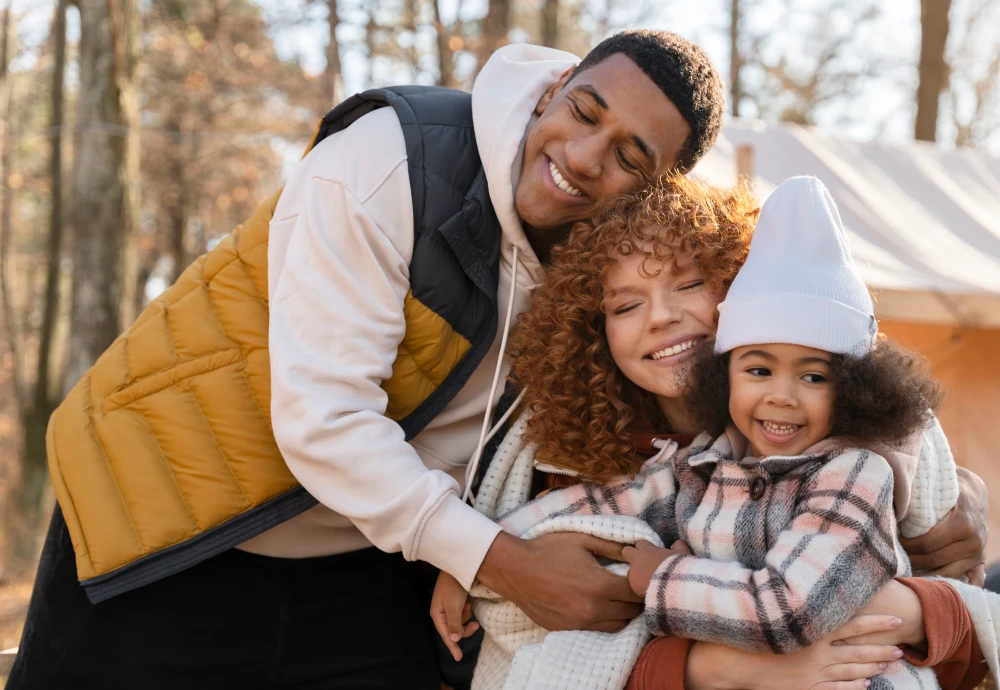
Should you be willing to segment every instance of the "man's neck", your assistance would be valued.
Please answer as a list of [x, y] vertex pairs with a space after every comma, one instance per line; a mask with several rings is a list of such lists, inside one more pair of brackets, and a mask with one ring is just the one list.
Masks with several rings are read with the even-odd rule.
[[550, 254], [553, 247], [564, 240], [568, 236], [571, 226], [567, 226], [563, 228], [543, 231], [525, 224], [523, 226], [526, 237], [540, 263], [546, 266], [549, 262]]

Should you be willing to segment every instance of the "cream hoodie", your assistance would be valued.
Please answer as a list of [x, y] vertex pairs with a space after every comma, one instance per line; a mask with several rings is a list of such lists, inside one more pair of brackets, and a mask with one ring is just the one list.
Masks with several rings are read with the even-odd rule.
[[[278, 557], [306, 557], [341, 553], [372, 546], [436, 565], [469, 587], [500, 528], [460, 499], [465, 467], [477, 447], [491, 387], [497, 368], [515, 261], [517, 266], [510, 324], [528, 305], [529, 288], [540, 280], [541, 267], [520, 225], [513, 197], [524, 136], [540, 96], [578, 59], [569, 53], [527, 45], [513, 45], [496, 52], [479, 75], [473, 91], [474, 125], [494, 207], [502, 226], [498, 305], [501, 320], [493, 346], [461, 391], [431, 423], [408, 443], [400, 426], [383, 415], [388, 400], [379, 383], [389, 375], [404, 331], [403, 301], [409, 287], [408, 270], [413, 248], [413, 223], [404, 139], [392, 108], [379, 109], [318, 144], [293, 172], [274, 214], [269, 239], [270, 356], [272, 373], [271, 410], [275, 438], [291, 472], [321, 504], [238, 547], [246, 551]], [[510, 363], [503, 359], [498, 375], [505, 376]]]

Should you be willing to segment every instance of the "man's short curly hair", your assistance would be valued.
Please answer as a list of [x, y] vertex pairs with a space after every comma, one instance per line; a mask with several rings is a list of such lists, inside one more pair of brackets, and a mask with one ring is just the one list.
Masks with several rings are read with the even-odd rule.
[[675, 254], [689, 255], [702, 271], [707, 288], [722, 297], [745, 260], [760, 207], [748, 188], [721, 189], [676, 175], [639, 194], [614, 201], [591, 221], [577, 224], [563, 244], [554, 248], [543, 282], [533, 291], [530, 310], [522, 314], [511, 339], [512, 375], [525, 384], [525, 404], [533, 412], [526, 430], [526, 440], [538, 443], [538, 460], [577, 471], [585, 478], [597, 482], [638, 469], [642, 459], [637, 456], [631, 433], [636, 426], [651, 426], [662, 421], [653, 395], [632, 384], [619, 370], [611, 356], [605, 332], [604, 294], [608, 276], [619, 258], [639, 251], [649, 259], [643, 267], [654, 274], [661, 262], [671, 263]]
[[690, 126], [691, 131], [678, 156], [676, 168], [680, 172], [687, 172], [714, 145], [722, 126], [725, 95], [721, 78], [702, 49], [693, 43], [671, 32], [648, 30], [627, 30], [609, 37], [592, 49], [574, 71], [574, 76], [616, 54], [623, 54], [635, 63], [661, 90], [678, 109]]
[[[869, 447], [878, 444], [899, 444], [924, 427], [943, 399], [943, 392], [928, 373], [926, 363], [917, 353], [905, 350], [882, 334], [872, 350], [860, 357], [836, 355], [831, 359], [830, 368], [834, 392], [833, 428], [830, 435], [850, 446]], [[700, 428], [719, 436], [732, 421], [729, 411], [729, 353], [714, 354], [709, 343], [699, 354], [685, 386], [684, 400], [687, 411]]]

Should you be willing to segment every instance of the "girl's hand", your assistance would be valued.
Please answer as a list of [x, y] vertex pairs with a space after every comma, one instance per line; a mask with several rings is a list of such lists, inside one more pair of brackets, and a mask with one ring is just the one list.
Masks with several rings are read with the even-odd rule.
[[463, 586], [452, 576], [442, 571], [439, 575], [432, 597], [430, 613], [436, 629], [448, 648], [456, 662], [461, 660], [462, 652], [458, 645], [458, 641], [475, 633], [480, 627], [479, 622], [468, 622], [471, 616], [471, 603]]
[[622, 553], [623, 560], [630, 564], [628, 575], [629, 583], [636, 595], [644, 597], [653, 575], [661, 563], [672, 555], [691, 555], [691, 550], [685, 542], [677, 540], [670, 549], [657, 547], [646, 541], [640, 540], [634, 546], [627, 546], [623, 548]]
[[785, 690], [863, 690], [871, 685], [869, 678], [881, 674], [888, 664], [902, 657], [902, 651], [891, 645], [845, 644], [839, 640], [886, 632], [896, 628], [898, 620], [890, 616], [858, 616], [824, 639], [798, 652], [782, 655], [752, 653], [705, 643], [695, 643], [688, 660], [685, 687], [689, 690], [713, 690], [742, 688], [749, 690], [781, 688]]

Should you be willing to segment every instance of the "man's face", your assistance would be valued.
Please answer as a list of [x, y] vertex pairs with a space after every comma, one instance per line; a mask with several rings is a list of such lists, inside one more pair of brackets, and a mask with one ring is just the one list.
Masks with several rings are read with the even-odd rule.
[[615, 54], [570, 79], [569, 71], [548, 90], [535, 108], [539, 118], [528, 134], [515, 201], [518, 213], [535, 238], [553, 240], [571, 223], [590, 217], [601, 204], [619, 195], [638, 191], [675, 166], [678, 154], [692, 129], [677, 108], [645, 73], [625, 55]]

